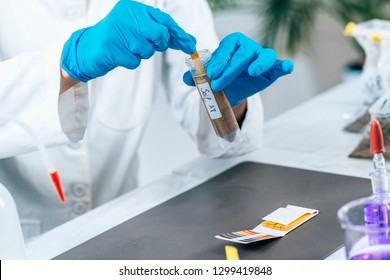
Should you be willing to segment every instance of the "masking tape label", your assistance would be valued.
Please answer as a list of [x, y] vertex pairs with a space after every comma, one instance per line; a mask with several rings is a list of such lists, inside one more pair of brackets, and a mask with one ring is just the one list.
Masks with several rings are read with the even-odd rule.
[[222, 117], [222, 116], [217, 103], [215, 99], [214, 95], [210, 87], [209, 83], [205, 83], [201, 84], [198, 84], [197, 86], [205, 105], [207, 109], [211, 119], [217, 119]]

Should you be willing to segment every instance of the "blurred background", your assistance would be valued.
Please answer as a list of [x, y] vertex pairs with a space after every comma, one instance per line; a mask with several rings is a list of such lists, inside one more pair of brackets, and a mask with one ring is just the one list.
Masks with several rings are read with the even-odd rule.
[[[343, 36], [343, 30], [348, 21], [362, 22], [374, 18], [390, 19], [389, 0], [208, 0], [213, 11], [217, 33], [220, 39], [233, 32], [241, 32], [259, 42], [262, 46], [275, 48], [280, 58], [287, 58], [294, 61], [295, 65], [293, 74], [282, 79], [261, 93], [266, 121], [273, 118], [330, 88], [346, 80], [355, 78], [359, 75], [364, 58], [364, 53], [352, 38]], [[157, 101], [154, 111], [139, 152], [140, 158], [140, 183], [143, 185], [151, 182], [199, 156], [195, 146], [190, 139], [175, 121], [162, 94]]]

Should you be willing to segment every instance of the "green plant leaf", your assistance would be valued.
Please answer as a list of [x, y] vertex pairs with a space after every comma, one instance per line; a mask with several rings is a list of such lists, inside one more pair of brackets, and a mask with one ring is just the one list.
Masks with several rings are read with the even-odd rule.
[[[239, 7], [247, 9], [251, 12], [257, 14], [261, 22], [261, 31], [259, 27], [259, 34], [258, 39], [264, 46], [273, 48], [279, 51], [284, 51], [291, 55], [294, 55], [304, 50], [310, 43], [312, 30], [315, 23], [316, 17], [319, 12], [324, 12], [333, 18], [344, 26], [350, 21], [359, 22], [363, 22], [374, 18], [381, 19], [390, 20], [390, 0], [224, 0], [208, 0], [213, 10], [218, 11], [226, 10]], [[359, 52], [363, 53], [362, 49], [355, 41], [351, 41]]]
[[238, 6], [237, 0], [208, 0], [210, 6], [212, 10], [216, 12], [219, 11], [227, 10], [232, 9]]
[[291, 55], [295, 54], [305, 46], [309, 44], [311, 31], [315, 21], [315, 17], [321, 3], [315, 0], [299, 0], [260, 0], [253, 4], [255, 10], [262, 19], [262, 33], [260, 36], [261, 43], [266, 47], [270, 47], [280, 51], [284, 51]]

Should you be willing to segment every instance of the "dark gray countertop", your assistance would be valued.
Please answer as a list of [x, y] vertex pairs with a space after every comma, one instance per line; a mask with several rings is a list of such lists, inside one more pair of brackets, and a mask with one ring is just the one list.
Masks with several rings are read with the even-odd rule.
[[[155, 207], [95, 237], [56, 257], [56, 259], [156, 259], [225, 259], [224, 245], [233, 244], [238, 248], [241, 259], [324, 259], [343, 244], [343, 233], [337, 221], [336, 211], [345, 203], [371, 194], [370, 181], [366, 179], [320, 172], [249, 162], [239, 164], [202, 184]], [[289, 204], [320, 210], [319, 214], [282, 238], [259, 242], [247, 245], [232, 243], [214, 238], [217, 234], [253, 228], [261, 222], [261, 218], [280, 207], [284, 207]]]

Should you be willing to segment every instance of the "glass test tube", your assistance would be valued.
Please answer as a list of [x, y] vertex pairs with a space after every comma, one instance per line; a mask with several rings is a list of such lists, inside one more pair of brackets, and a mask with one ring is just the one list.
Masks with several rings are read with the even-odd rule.
[[191, 72], [193, 78], [199, 93], [202, 101], [211, 121], [215, 131], [220, 141], [221, 147], [224, 149], [228, 149], [243, 141], [240, 129], [233, 111], [224, 91], [215, 92], [212, 90], [210, 85], [211, 81], [206, 74], [207, 65], [211, 58], [211, 54], [209, 50], [201, 50], [186, 58], [186, 63]]

